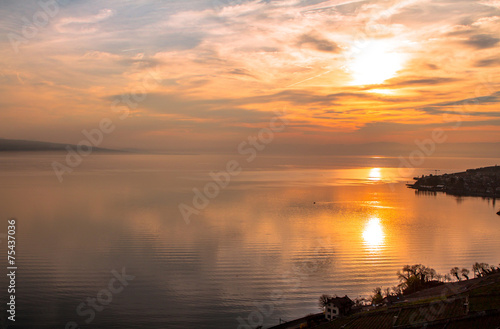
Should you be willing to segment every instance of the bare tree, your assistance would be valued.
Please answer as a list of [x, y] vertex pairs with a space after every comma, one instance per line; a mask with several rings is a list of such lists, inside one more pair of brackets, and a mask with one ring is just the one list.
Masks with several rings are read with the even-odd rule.
[[451, 275], [457, 278], [458, 281], [461, 281], [461, 276], [460, 278], [459, 273], [460, 269], [457, 267], [455, 267], [451, 269], [450, 272]]
[[392, 295], [401, 295], [402, 293], [402, 289], [400, 285], [395, 286], [391, 287], [392, 293]]
[[435, 278], [437, 278], [438, 274], [435, 269], [429, 268], [428, 269], [428, 277], [429, 277], [431, 281], [432, 280]]
[[494, 267], [496, 266], [490, 266], [489, 264], [485, 263], [481, 263], [475, 262], [477, 263], [473, 264], [473, 268], [474, 276], [481, 277], [485, 276], [498, 270], [499, 269]]
[[353, 301], [355, 306], [362, 306], [367, 305], [365, 304], [369, 301], [365, 298], [360, 296], [360, 297], [355, 298]]
[[462, 268], [461, 273], [462, 276], [467, 280], [469, 280], [469, 275], [470, 271], [466, 268]]
[[381, 292], [382, 294], [382, 288], [380, 287], [378, 287], [373, 290], [373, 292], [374, 294], [372, 298], [372, 304], [376, 305], [382, 303], [383, 298]]
[[421, 264], [417, 264], [413, 265], [406, 265], [399, 271], [397, 273], [398, 278], [400, 282], [400, 286], [404, 293], [413, 292], [417, 291], [421, 289], [425, 286], [427, 282], [431, 281], [433, 278], [437, 276], [437, 272], [433, 269], [425, 266]]
[[328, 303], [328, 300], [332, 297], [326, 294], [324, 294], [319, 297], [319, 306], [321, 310], [324, 310]]

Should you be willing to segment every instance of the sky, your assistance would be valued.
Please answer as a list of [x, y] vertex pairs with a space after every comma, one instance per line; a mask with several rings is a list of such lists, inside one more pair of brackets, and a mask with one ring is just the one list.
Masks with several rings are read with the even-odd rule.
[[273, 143], [274, 150], [299, 154], [340, 144], [356, 148], [365, 143], [399, 143], [414, 145], [416, 141], [432, 138], [434, 130], [439, 129], [449, 144], [500, 142], [500, 1], [414, 0], [393, 1], [247, 0], [100, 0], [1, 0], [0, 9], [0, 138], [35, 140], [76, 144], [84, 138], [83, 130], [97, 129], [103, 119], [110, 120], [115, 128], [111, 133], [105, 133], [101, 147], [132, 148], [170, 152], [228, 152], [269, 125], [277, 110], [288, 121], [286, 129], [276, 134]]

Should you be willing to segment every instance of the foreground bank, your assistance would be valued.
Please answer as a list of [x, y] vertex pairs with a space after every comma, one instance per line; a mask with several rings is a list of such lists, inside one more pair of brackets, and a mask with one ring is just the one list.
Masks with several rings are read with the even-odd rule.
[[[473, 328], [490, 329], [498, 329], [500, 325], [500, 273], [495, 273], [478, 278], [448, 283], [407, 295], [403, 295], [396, 298], [385, 298], [380, 305], [353, 306], [347, 313], [342, 314], [330, 321], [326, 319], [325, 314], [316, 314], [268, 329], [303, 329], [307, 328], [326, 329], [388, 329], [392, 328], [405, 329], [413, 328], [418, 329], [469, 329]], [[338, 301], [346, 298], [332, 298]]]

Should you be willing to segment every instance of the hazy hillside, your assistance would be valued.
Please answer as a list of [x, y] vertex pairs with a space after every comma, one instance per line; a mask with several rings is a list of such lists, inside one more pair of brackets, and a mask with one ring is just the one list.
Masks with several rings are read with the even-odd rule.
[[[36, 152], [59, 151], [66, 151], [66, 147], [69, 146], [73, 149], [76, 149], [76, 145], [44, 142], [36, 141], [19, 140], [3, 139], [0, 138], [0, 152]], [[123, 152], [125, 151], [107, 149], [94, 147], [93, 150], [95, 152]]]

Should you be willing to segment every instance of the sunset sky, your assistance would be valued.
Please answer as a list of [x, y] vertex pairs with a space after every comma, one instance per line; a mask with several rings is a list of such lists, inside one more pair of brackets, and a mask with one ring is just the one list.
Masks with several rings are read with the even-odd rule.
[[[276, 149], [305, 150], [312, 146], [380, 142], [414, 143], [415, 139], [431, 138], [434, 128], [444, 128], [449, 143], [477, 142], [486, 143], [500, 142], [500, 1], [414, 0], [392, 1], [312, 1], [178, 0], [90, 1], [86, 0], [30, 1], [3, 0], [0, 5], [0, 112], [0, 138], [36, 140], [76, 144], [83, 138], [82, 131], [97, 128], [101, 119], [110, 118], [117, 129], [105, 137], [103, 147], [192, 152], [232, 151], [240, 142], [268, 125], [276, 110], [286, 109], [288, 127], [276, 137]], [[134, 99], [127, 118], [120, 120], [126, 97]]]

